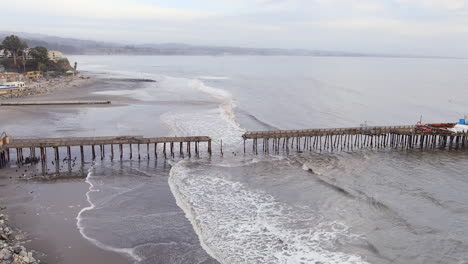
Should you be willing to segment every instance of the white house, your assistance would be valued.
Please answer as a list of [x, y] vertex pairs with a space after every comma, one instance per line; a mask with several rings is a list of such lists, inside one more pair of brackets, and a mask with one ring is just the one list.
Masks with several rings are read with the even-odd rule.
[[49, 59], [55, 62], [64, 57], [62, 53], [59, 51], [48, 51], [48, 55]]
[[0, 58], [12, 58], [12, 56], [10, 52], [4, 49], [2, 50], [0, 50]]

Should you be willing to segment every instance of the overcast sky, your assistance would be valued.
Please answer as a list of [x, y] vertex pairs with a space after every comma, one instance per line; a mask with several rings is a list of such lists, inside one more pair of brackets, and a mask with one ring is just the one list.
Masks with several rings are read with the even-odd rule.
[[305, 48], [310, 49], [414, 54], [429, 55], [468, 56], [468, 0], [195, 0], [24, 0], [0, 0], [2, 11], [0, 17], [0, 30], [18, 31], [87, 39], [129, 43], [156, 43], [177, 42], [193, 44], [224, 45], [251, 47]]

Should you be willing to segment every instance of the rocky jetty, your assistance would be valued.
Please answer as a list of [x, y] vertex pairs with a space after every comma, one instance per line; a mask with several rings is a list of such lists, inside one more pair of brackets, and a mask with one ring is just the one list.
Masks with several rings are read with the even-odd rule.
[[8, 218], [5, 214], [0, 214], [0, 264], [36, 264], [41, 262], [35, 259], [32, 251], [28, 251], [22, 244], [24, 243], [25, 235], [19, 231], [15, 229], [8, 224]]

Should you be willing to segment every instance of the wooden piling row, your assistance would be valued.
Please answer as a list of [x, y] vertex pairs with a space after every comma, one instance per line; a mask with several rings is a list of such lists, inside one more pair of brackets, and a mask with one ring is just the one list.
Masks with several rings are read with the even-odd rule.
[[[86, 146], [90, 147], [92, 160], [96, 160], [96, 146], [99, 146], [99, 156], [102, 161], [106, 158], [106, 145], [110, 147], [110, 159], [114, 161], [114, 145], [118, 145], [119, 158], [122, 160], [124, 156], [124, 145], [128, 145], [129, 158], [133, 160], [133, 145], [137, 145], [137, 159], [140, 160], [146, 154], [146, 160], [152, 157], [150, 153], [150, 145], [154, 145], [154, 151], [153, 158], [158, 159], [158, 143], [163, 143], [163, 148], [162, 150], [164, 158], [168, 158], [166, 146], [166, 142], [170, 144], [169, 154], [171, 158], [175, 158], [178, 151], [179, 157], [184, 158], [185, 156], [192, 157], [192, 144], [194, 147], [194, 156], [200, 157], [200, 143], [207, 143], [207, 151], [211, 156], [211, 138], [204, 136], [199, 137], [172, 137], [154, 138], [132, 137], [109, 137], [87, 138], [65, 138], [43, 139], [12, 139], [10, 143], [0, 148], [0, 168], [8, 164], [10, 155], [10, 149], [14, 149], [16, 154], [16, 160], [17, 164], [21, 165], [27, 162], [41, 162], [42, 171], [43, 175], [47, 173], [47, 149], [53, 149], [54, 153], [54, 159], [52, 162], [55, 166], [58, 173], [60, 166], [60, 148], [66, 148], [66, 156], [63, 161], [67, 161], [70, 172], [71, 167], [74, 162], [72, 155], [72, 147], [79, 147], [81, 162], [85, 162], [85, 154]], [[29, 157], [25, 159], [22, 149], [29, 149]], [[143, 155], [141, 145], [146, 145], [146, 152]], [[39, 156], [36, 158], [36, 149], [39, 149]], [[178, 150], [177, 152], [175, 146], [178, 142]]]
[[366, 148], [373, 149], [391, 148], [398, 149], [446, 149], [444, 148], [454, 149], [467, 148], [468, 144], [468, 133], [437, 133], [429, 132], [421, 133], [415, 131], [414, 126], [395, 126], [393, 127], [363, 127], [357, 128], [323, 129], [300, 130], [284, 131], [272, 131], [250, 132], [243, 135], [244, 143], [244, 152], [246, 152], [247, 141], [251, 140], [253, 153], [258, 154], [260, 138], [261, 150], [265, 153], [273, 153], [278, 154], [281, 150], [287, 152], [291, 150], [300, 151], [328, 151], [332, 152], [341, 151], [349, 151]]

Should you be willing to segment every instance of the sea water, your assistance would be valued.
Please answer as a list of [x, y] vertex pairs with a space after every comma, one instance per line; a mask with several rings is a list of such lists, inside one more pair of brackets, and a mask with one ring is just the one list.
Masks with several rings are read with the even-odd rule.
[[[466, 172], [468, 154], [464, 150], [423, 152], [382, 150], [333, 153], [291, 153], [287, 155], [244, 155], [241, 134], [250, 130], [324, 128], [358, 126], [363, 123], [370, 125], [388, 125], [413, 124], [422, 117], [424, 122], [454, 122], [466, 113], [468, 74], [468, 62], [463, 60], [387, 58], [287, 57], [228, 56], [224, 57], [166, 56], [75, 56], [70, 61], [78, 61], [80, 70], [100, 78], [116, 80], [133, 79], [153, 79], [154, 83], [139, 83], [130, 87], [96, 90], [97, 95], [124, 96], [134, 99], [131, 104], [105, 109], [91, 108], [81, 110], [79, 117], [63, 114], [56, 123], [92, 127], [97, 117], [102, 116], [101, 125], [96, 134], [128, 134], [150, 136], [206, 135], [212, 137], [215, 155], [211, 158], [204, 154], [199, 158], [180, 157], [170, 161], [139, 160], [112, 162], [107, 159], [97, 162], [90, 168], [87, 181], [91, 185], [87, 197], [90, 205], [79, 213], [77, 223], [82, 235], [100, 247], [120, 252], [138, 263], [461, 263], [468, 262], [468, 180]], [[224, 156], [220, 157], [219, 150], [222, 141]]]

